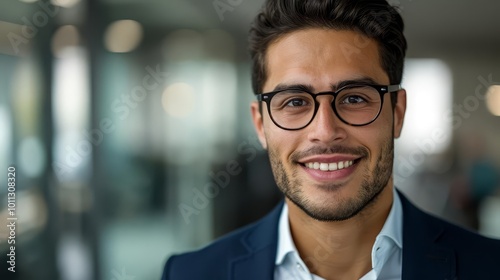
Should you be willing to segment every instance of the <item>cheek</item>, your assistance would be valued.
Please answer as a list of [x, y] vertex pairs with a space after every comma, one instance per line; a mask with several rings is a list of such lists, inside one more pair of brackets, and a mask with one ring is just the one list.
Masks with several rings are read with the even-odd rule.
[[274, 125], [269, 125], [271, 126], [266, 128], [269, 133], [267, 133], [267, 137], [266, 137], [268, 144], [268, 146], [274, 150], [279, 152], [280, 157], [283, 153], [287, 153], [290, 148], [289, 148], [292, 144], [292, 139], [288, 134], [287, 136], [287, 132], [275, 127], [272, 126]]
[[384, 107], [382, 111], [377, 119], [373, 124], [378, 128], [380, 136], [385, 136], [385, 134], [388, 134], [392, 136], [393, 126], [393, 113], [391, 105], [389, 100], [388, 104], [384, 104]]
[[286, 164], [291, 154], [298, 149], [301, 140], [300, 133], [296, 131], [287, 131], [279, 128], [275, 126], [270, 119], [266, 119], [267, 123], [264, 123], [266, 134], [266, 138], [268, 149], [273, 150], [276, 155]]
[[388, 141], [392, 141], [393, 130], [392, 127], [392, 111], [387, 112], [383, 110], [377, 120], [367, 126], [363, 126], [352, 130], [350, 134], [353, 139], [358, 139], [359, 143], [367, 148], [369, 151], [371, 159], [375, 161], [377, 160], [384, 146], [386, 146]]

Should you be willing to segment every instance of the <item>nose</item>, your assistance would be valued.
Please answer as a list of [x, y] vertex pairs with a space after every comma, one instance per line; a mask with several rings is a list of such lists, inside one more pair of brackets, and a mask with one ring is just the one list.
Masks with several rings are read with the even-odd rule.
[[322, 144], [329, 145], [344, 140], [347, 136], [345, 128], [346, 124], [343, 123], [336, 115], [333, 110], [331, 101], [325, 96], [324, 100], [320, 101], [318, 96], [319, 108], [313, 120], [307, 128], [308, 130], [308, 137], [309, 141]]

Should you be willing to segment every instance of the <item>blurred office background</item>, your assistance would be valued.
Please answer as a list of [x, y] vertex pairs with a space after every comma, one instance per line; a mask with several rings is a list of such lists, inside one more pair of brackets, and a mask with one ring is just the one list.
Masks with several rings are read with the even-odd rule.
[[[250, 64], [246, 48], [249, 25], [263, 1], [237, 0], [7, 0], [0, 3], [0, 273], [0, 279], [85, 280], [160, 279], [163, 263], [171, 254], [197, 248], [230, 230], [261, 217], [280, 199], [265, 155], [256, 139], [250, 120], [249, 104], [253, 99], [250, 83]], [[408, 59], [403, 86], [408, 90], [408, 111], [403, 136], [397, 142], [394, 173], [397, 186], [421, 207], [444, 218], [492, 237], [500, 237], [500, 195], [498, 190], [500, 159], [500, 1], [391, 1], [399, 5], [406, 22], [406, 33], [409, 44]], [[7, 271], [7, 182], [7, 168], [13, 164], [17, 169], [16, 207], [16, 274]]]

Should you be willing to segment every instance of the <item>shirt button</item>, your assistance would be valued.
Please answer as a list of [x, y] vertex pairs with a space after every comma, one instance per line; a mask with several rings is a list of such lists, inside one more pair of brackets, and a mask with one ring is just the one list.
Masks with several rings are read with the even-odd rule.
[[300, 263], [297, 262], [296, 264], [298, 269], [303, 272], [305, 271], [303, 267]]

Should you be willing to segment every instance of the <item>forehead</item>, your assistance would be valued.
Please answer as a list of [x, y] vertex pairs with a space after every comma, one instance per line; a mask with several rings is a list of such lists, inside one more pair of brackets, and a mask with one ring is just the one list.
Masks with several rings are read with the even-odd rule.
[[386, 84], [390, 81], [382, 67], [380, 61], [379, 47], [376, 41], [354, 31], [312, 28], [292, 32], [281, 37], [270, 45], [267, 51], [266, 57], [267, 79], [264, 85], [264, 90], [268, 91], [278, 84], [283, 83], [306, 83], [312, 85], [318, 90], [326, 90], [330, 85], [341, 81], [368, 77], [382, 84]]

